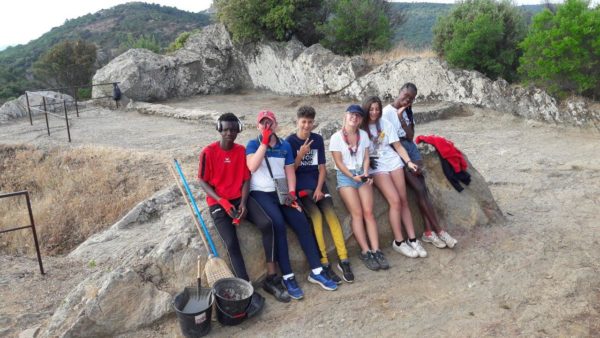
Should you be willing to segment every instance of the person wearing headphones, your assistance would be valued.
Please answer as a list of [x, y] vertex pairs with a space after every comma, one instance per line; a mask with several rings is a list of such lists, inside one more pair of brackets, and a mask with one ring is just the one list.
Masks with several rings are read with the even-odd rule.
[[[249, 197], [250, 172], [246, 164], [246, 151], [244, 146], [235, 143], [238, 133], [242, 131], [243, 124], [233, 113], [224, 113], [218, 119], [216, 129], [221, 135], [221, 140], [213, 143], [203, 149], [200, 155], [198, 177], [200, 185], [206, 194], [206, 199], [210, 213], [216, 228], [225, 245], [235, 277], [250, 281], [242, 255], [236, 229], [240, 226], [240, 220], [246, 216]], [[255, 224], [261, 232], [267, 267], [267, 272], [271, 276], [276, 274], [275, 252], [273, 227], [263, 222]], [[289, 302], [291, 298], [280, 281], [268, 277], [263, 284], [263, 289], [271, 294], [278, 300], [282, 302]], [[256, 293], [254, 297], [261, 296]]]

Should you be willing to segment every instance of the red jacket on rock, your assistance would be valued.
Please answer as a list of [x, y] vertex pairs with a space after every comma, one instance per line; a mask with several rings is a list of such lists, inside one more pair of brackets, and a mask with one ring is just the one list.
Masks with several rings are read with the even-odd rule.
[[417, 144], [423, 142], [433, 145], [442, 158], [446, 159], [450, 164], [456, 173], [467, 170], [468, 166], [466, 161], [464, 158], [462, 153], [456, 148], [452, 142], [440, 136], [434, 135], [420, 135], [416, 137], [415, 141]]

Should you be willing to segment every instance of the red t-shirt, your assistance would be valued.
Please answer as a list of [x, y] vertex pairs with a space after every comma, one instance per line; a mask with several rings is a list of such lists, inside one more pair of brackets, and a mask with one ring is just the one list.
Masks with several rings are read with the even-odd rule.
[[[234, 144], [233, 148], [227, 151], [221, 148], [219, 142], [215, 142], [204, 148], [199, 157], [199, 166], [198, 177], [211, 185], [217, 194], [222, 198], [230, 200], [236, 199], [241, 197], [241, 189], [244, 182], [250, 179], [250, 172], [247, 166], [246, 161], [245, 148], [238, 144]], [[217, 205], [218, 201], [207, 195], [207, 202], [209, 206]]]

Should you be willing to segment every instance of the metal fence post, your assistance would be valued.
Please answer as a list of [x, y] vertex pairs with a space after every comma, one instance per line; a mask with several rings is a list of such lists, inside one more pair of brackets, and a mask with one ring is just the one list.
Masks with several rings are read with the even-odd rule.
[[27, 90], [25, 93], [27, 106], [29, 118], [30, 120], [30, 125], [33, 125], [32, 120], [32, 116], [30, 106]]
[[63, 101], [64, 111], [66, 124], [68, 136], [68, 141], [71, 142], [71, 138], [69, 124], [67, 110], [66, 101], [64, 98]]
[[43, 96], [42, 95], [44, 109], [45, 119], [47, 127], [47, 132], [50, 137], [50, 130], [49, 126], [47, 110], [45, 97]]
[[28, 191], [25, 192], [25, 193], [27, 204], [30, 219], [30, 223], [32, 227], [32, 231], [34, 236], [34, 242], [36, 250], [39, 266], [41, 274], [44, 275], [45, 273], [43, 267], [39, 245], [34, 221], [33, 214], [31, 206], [30, 199]]

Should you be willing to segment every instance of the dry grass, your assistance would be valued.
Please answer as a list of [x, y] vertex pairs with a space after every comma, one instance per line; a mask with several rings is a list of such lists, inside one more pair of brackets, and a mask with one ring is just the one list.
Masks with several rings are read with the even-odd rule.
[[368, 53], [364, 53], [361, 55], [368, 63], [372, 67], [376, 67], [387, 62], [391, 61], [398, 60], [409, 57], [422, 57], [427, 58], [436, 57], [435, 52], [429, 49], [422, 49], [420, 50], [408, 48], [402, 45], [397, 45], [392, 49], [388, 51], [379, 51]]
[[[50, 255], [66, 253], [91, 235], [113, 224], [137, 203], [151, 195], [167, 182], [167, 174], [164, 165], [150, 156], [103, 148], [57, 149], [45, 151], [29, 146], [8, 146], [0, 145], [0, 191], [7, 192], [26, 190], [30, 192], [37, 232], [43, 252]], [[8, 198], [0, 199], [0, 230], [29, 224], [27, 209], [24, 196], [16, 198]], [[35, 251], [30, 230], [21, 230], [0, 235], [0, 251], [13, 254], [31, 254]]]

